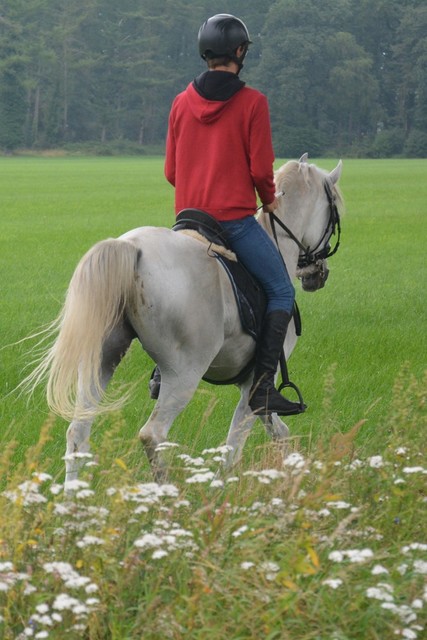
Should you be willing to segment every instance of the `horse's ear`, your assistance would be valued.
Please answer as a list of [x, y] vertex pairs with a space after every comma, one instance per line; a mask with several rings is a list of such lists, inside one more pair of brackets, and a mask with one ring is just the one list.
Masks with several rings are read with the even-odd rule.
[[339, 180], [342, 172], [342, 160], [340, 159], [336, 167], [329, 173], [329, 177], [332, 183], [332, 184], [336, 184]]
[[300, 157], [299, 162], [300, 163], [306, 163], [308, 158], [308, 154], [307, 152], [305, 153]]

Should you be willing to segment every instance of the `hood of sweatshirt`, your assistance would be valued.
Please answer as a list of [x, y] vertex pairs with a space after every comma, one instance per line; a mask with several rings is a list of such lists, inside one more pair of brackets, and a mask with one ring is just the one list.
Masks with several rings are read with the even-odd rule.
[[204, 124], [208, 124], [218, 119], [232, 97], [245, 86], [244, 82], [240, 80], [236, 74], [224, 71], [206, 71], [196, 78], [187, 88], [186, 93], [187, 100], [194, 116]]

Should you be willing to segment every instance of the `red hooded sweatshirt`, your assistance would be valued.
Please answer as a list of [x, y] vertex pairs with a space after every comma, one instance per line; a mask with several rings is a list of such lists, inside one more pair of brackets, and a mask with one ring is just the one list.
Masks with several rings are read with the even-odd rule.
[[[255, 188], [262, 203], [268, 204], [274, 201], [275, 189], [273, 178], [273, 166], [274, 156], [272, 147], [269, 111], [266, 97], [257, 90], [247, 87], [234, 75], [224, 71], [226, 77], [234, 76], [231, 80], [240, 84], [237, 92], [227, 99], [208, 99], [198, 91], [197, 80], [175, 98], [170, 113], [166, 149], [165, 174], [167, 179], [175, 188], [175, 207], [176, 213], [185, 208], [195, 208], [202, 209], [220, 221], [238, 219], [255, 214], [257, 206]], [[220, 79], [219, 71], [209, 71], [204, 74], [208, 81]]]

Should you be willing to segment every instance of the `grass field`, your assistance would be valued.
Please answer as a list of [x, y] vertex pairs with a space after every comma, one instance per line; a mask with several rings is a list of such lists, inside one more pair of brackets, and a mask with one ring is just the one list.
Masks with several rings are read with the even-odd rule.
[[[376, 437], [377, 423], [390, 404], [392, 384], [404, 363], [419, 378], [425, 366], [426, 343], [425, 300], [426, 265], [423, 249], [427, 208], [427, 162], [422, 160], [404, 161], [376, 161], [346, 160], [341, 184], [347, 207], [340, 251], [330, 262], [331, 276], [324, 290], [310, 295], [298, 288], [297, 297], [303, 320], [303, 335], [291, 359], [290, 372], [302, 390], [310, 410], [289, 420], [293, 435], [301, 438], [305, 447], [322, 435], [327, 423], [335, 423], [344, 432], [360, 419], [367, 417], [361, 441]], [[92, 158], [0, 158], [2, 214], [1, 241], [2, 304], [0, 308], [1, 352], [1, 431], [14, 424], [13, 433], [25, 446], [36, 439], [47, 414], [41, 391], [30, 404], [13, 394], [5, 398], [22, 379], [24, 367], [29, 364], [31, 343], [8, 347], [52, 320], [57, 315], [75, 265], [86, 250], [101, 238], [116, 236], [133, 227], [152, 224], [169, 226], [173, 221], [173, 191], [163, 178], [162, 159]], [[200, 448], [222, 443], [238, 394], [234, 388], [218, 389], [202, 384], [196, 399], [178, 421], [172, 437]], [[123, 442], [132, 440], [152, 408], [145, 386], [151, 365], [136, 344], [117, 375], [117, 384], [141, 381], [125, 411], [126, 431]], [[218, 399], [207, 429], [202, 433], [198, 426], [206, 407]], [[326, 420], [323, 407], [325, 383], [330, 387]], [[264, 433], [255, 431], [254, 444], [263, 443]], [[318, 164], [330, 170], [336, 162], [327, 160]], [[58, 422], [59, 441], [63, 439], [64, 423]]]
[[[152, 364], [136, 343], [116, 374], [115, 386], [133, 384], [132, 398], [121, 413], [99, 419], [93, 431], [93, 449], [99, 456], [99, 466], [87, 470], [72, 500], [61, 494], [66, 422], [48, 417], [42, 388], [29, 400], [13, 391], [31, 366], [33, 341], [18, 342], [56, 317], [76, 263], [94, 242], [142, 225], [172, 225], [173, 192], [163, 179], [161, 158], [0, 158], [1, 191], [0, 420], [0, 483], [7, 493], [0, 493], [0, 608], [0, 640], [17, 640], [26, 637], [111, 639], [157, 638], [327, 640], [422, 638], [427, 605], [425, 547], [425, 443], [426, 265], [424, 251], [427, 204], [427, 160], [345, 160], [341, 186], [346, 203], [341, 249], [330, 261], [330, 277], [324, 290], [310, 295], [296, 286], [304, 331], [290, 362], [290, 375], [302, 389], [309, 411], [288, 421], [292, 433], [291, 456], [284, 464], [259, 427], [249, 439], [245, 460], [236, 477], [211, 483], [219, 455], [204, 450], [223, 444], [238, 395], [237, 389], [212, 387], [202, 383], [193, 401], [177, 420], [169, 438], [180, 443], [177, 454], [170, 451], [174, 485], [169, 489], [147, 484], [151, 479], [136, 434], [153, 408], [146, 388]], [[326, 169], [334, 168], [334, 159], [317, 162]]]

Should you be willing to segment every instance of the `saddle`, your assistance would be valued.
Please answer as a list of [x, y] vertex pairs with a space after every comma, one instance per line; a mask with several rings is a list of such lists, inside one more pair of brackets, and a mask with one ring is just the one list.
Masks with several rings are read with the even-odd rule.
[[[259, 283], [248, 271], [241, 262], [229, 259], [213, 250], [213, 255], [221, 263], [229, 278], [234, 292], [243, 330], [256, 340], [260, 334], [267, 303], [266, 296], [262, 287]], [[189, 229], [197, 232], [206, 238], [210, 243], [224, 247], [227, 251], [233, 252], [227, 241], [227, 236], [225, 230], [217, 220], [202, 210], [189, 208], [181, 211], [176, 218], [176, 222], [171, 229], [175, 231], [185, 230]], [[295, 302], [293, 313], [297, 337], [301, 335], [301, 319], [298, 307]]]
[[[219, 253], [212, 247], [212, 254], [221, 264], [229, 278], [235, 297], [243, 330], [247, 333], [256, 341], [260, 334], [267, 303], [266, 296], [262, 287], [240, 262], [232, 260]], [[219, 222], [205, 212], [197, 209], [185, 209], [178, 214], [172, 230], [176, 231], [189, 230], [195, 231], [203, 236], [213, 245], [218, 245], [232, 252], [227, 242], [226, 232]]]

